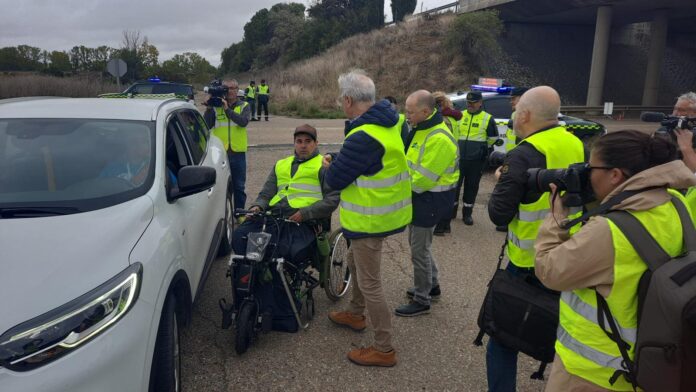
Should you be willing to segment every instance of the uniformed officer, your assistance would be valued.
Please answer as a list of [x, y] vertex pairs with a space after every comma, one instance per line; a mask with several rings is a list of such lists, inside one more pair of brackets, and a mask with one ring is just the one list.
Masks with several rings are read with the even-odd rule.
[[[488, 208], [490, 218], [495, 225], [509, 225], [507, 245], [507, 254], [510, 261], [506, 267], [511, 274], [535, 278], [533, 269], [535, 257], [534, 243], [541, 223], [549, 210], [549, 192], [535, 193], [527, 189], [527, 170], [531, 168], [557, 169], [566, 168], [571, 164], [584, 161], [584, 148], [581, 141], [558, 124], [558, 115], [560, 107], [560, 97], [555, 90], [547, 86], [539, 86], [531, 89], [522, 95], [517, 105], [514, 127], [515, 135], [522, 140], [515, 148], [506, 155], [503, 166], [495, 173], [499, 178], [489, 201]], [[489, 391], [514, 391], [516, 382], [517, 352], [507, 348], [491, 337], [488, 343], [486, 359]]]
[[460, 125], [459, 140], [460, 161], [459, 162], [460, 176], [457, 188], [458, 193], [463, 183], [463, 206], [462, 213], [465, 225], [474, 225], [472, 213], [480, 182], [488, 154], [488, 149], [498, 138], [497, 128], [493, 116], [482, 110], [482, 93], [477, 91], [472, 91], [467, 94], [467, 110], [463, 113]]
[[268, 105], [270, 94], [270, 87], [266, 84], [266, 80], [262, 79], [260, 84], [257, 88], [258, 100], [258, 106], [257, 117], [260, 121], [262, 110], [263, 110], [265, 116], [265, 120], [269, 122]]
[[251, 121], [256, 121], [260, 120], [256, 118], [256, 86], [255, 81], [251, 80], [249, 86], [245, 90], [245, 99], [250, 106], [251, 110]]
[[523, 87], [516, 87], [512, 89], [510, 96], [511, 96], [510, 101], [512, 112], [509, 120], [507, 126], [506, 134], [505, 151], [508, 152], [512, 150], [518, 143], [518, 141], [514, 133], [513, 126], [514, 128], [514, 120], [517, 103], [518, 103], [520, 98], [529, 88]]
[[406, 115], [412, 127], [409, 147], [407, 149], [407, 157], [411, 181], [413, 212], [412, 222], [409, 226], [409, 241], [414, 272], [414, 287], [407, 290], [407, 295], [412, 298], [409, 303], [396, 308], [395, 315], [408, 317], [428, 313], [431, 305], [431, 296], [440, 296], [440, 291], [437, 268], [431, 249], [435, 226], [441, 219], [450, 217], [455, 195], [455, 189], [459, 175], [457, 143], [452, 134], [443, 121], [443, 116], [436, 108], [435, 98], [427, 90], [419, 90], [410, 95], [406, 101]]
[[226, 98], [222, 99], [222, 107], [207, 106], [204, 117], [212, 133], [222, 141], [228, 156], [235, 209], [245, 209], [246, 197], [245, 191], [246, 173], [246, 152], [248, 147], [246, 127], [249, 121], [251, 113], [248, 103], [238, 99], [238, 81], [231, 79], [222, 83], [229, 88]]

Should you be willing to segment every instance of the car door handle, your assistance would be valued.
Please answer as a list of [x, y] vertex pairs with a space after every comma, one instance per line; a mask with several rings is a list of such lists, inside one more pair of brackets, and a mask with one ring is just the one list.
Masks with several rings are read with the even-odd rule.
[[214, 187], [212, 187], [208, 190], [207, 195], [209, 199], [212, 195], [214, 190]]
[[223, 160], [221, 163], [221, 166], [224, 167], [226, 166], [226, 161]]

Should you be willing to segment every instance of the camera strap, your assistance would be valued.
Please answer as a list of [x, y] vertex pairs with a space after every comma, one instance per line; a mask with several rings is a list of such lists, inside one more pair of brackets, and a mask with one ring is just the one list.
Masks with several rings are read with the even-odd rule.
[[585, 223], [590, 217], [598, 215], [603, 215], [609, 212], [611, 209], [625, 200], [637, 194], [652, 190], [662, 188], [661, 186], [654, 186], [636, 190], [624, 191], [616, 195], [604, 203], [588, 211], [581, 216], [575, 219], [567, 221], [561, 224], [562, 228], [567, 230], [579, 223]]

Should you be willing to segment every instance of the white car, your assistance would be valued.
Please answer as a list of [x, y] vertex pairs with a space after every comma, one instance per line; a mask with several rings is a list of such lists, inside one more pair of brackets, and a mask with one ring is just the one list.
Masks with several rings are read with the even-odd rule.
[[116, 99], [58, 99], [0, 100], [0, 299], [0, 392], [45, 391], [180, 391], [179, 328], [187, 325], [195, 301], [215, 255], [230, 253], [233, 225], [227, 156], [220, 141], [211, 135], [195, 106], [182, 100]]

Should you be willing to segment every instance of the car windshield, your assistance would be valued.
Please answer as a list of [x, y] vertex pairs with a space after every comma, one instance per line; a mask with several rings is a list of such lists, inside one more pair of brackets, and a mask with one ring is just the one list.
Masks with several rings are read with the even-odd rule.
[[90, 119], [0, 119], [0, 194], [0, 216], [3, 210], [39, 208], [64, 208], [60, 211], [78, 212], [103, 208], [129, 200], [144, 194], [152, 184], [154, 176], [154, 122]]

